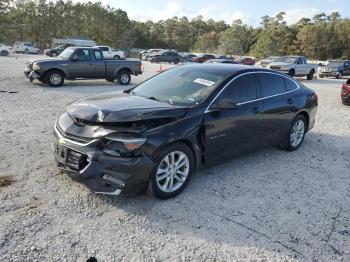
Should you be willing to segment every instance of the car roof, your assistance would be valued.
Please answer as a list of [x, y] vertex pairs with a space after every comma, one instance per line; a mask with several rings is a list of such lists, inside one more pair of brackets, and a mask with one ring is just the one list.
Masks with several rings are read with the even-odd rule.
[[212, 73], [225, 76], [242, 73], [244, 72], [255, 71], [276, 72], [271, 70], [253, 66], [244, 65], [238, 64], [216, 63], [204, 63], [200, 64], [192, 64], [179, 66], [179, 68], [190, 70], [197, 70], [206, 73]]

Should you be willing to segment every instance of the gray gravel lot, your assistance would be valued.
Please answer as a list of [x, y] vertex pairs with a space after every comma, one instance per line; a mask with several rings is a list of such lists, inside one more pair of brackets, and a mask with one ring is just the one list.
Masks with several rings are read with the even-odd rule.
[[[314, 89], [319, 95], [319, 108], [315, 127], [307, 136], [299, 151], [289, 153], [273, 148], [250, 154], [196, 174], [184, 192], [176, 198], [168, 201], [160, 201], [146, 195], [132, 198], [99, 196], [91, 193], [84, 187], [58, 171], [53, 162], [50, 146], [54, 121], [65, 109], [66, 104], [81, 97], [121, 89], [120, 86], [102, 81], [67, 82], [64, 87], [56, 89], [29, 82], [23, 75], [23, 69], [29, 56], [20, 55], [16, 57], [0, 57], [0, 91], [15, 91], [19, 93], [0, 92], [0, 176], [13, 176], [16, 181], [11, 186], [0, 188], [0, 261], [84, 261], [92, 255], [100, 261], [334, 261], [350, 261], [350, 108], [341, 104], [340, 97], [341, 80], [330, 79], [307, 81], [306, 85]], [[132, 79], [133, 85], [153, 75], [160, 65], [145, 64], [145, 74]]]

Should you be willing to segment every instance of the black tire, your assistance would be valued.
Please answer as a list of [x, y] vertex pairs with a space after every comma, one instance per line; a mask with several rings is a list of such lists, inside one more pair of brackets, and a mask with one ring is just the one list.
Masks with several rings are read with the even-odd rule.
[[339, 73], [336, 77], [337, 79], [341, 79], [343, 76], [343, 72], [339, 72]]
[[[306, 133], [308, 128], [306, 119], [305, 118], [303, 115], [297, 115], [294, 120], [293, 120], [289, 129], [285, 144], [281, 146], [282, 148], [283, 149], [287, 151], [294, 151], [298, 149], [301, 145], [302, 144]], [[295, 143], [293, 146], [292, 139], [293, 129], [296, 124], [298, 121], [302, 121], [304, 125], [304, 130], [303, 134], [299, 143], [295, 145]]]
[[311, 70], [307, 76], [307, 80], [312, 80], [314, 75], [314, 70]]
[[[159, 199], [164, 200], [175, 197], [183, 191], [189, 182], [191, 177], [194, 170], [194, 156], [191, 149], [186, 145], [182, 143], [175, 143], [166, 147], [159, 152], [156, 157], [155, 164], [154, 168], [151, 174], [150, 179], [148, 186], [148, 192], [155, 197]], [[177, 190], [170, 192], [166, 192], [162, 190], [159, 186], [157, 182], [157, 176], [156, 178], [157, 171], [163, 160], [166, 156], [173, 152], [179, 152], [183, 153], [187, 156], [189, 164], [189, 170], [188, 174], [186, 178], [182, 184]]]
[[27, 54], [29, 54], [29, 50], [27, 49], [25, 49], [24, 53]]
[[119, 60], [120, 58], [120, 56], [118, 55], [116, 55], [112, 58], [115, 59]]
[[129, 71], [123, 70], [119, 72], [117, 76], [117, 80], [120, 85], [129, 85], [131, 81], [131, 75]]
[[295, 70], [294, 69], [290, 69], [288, 75], [292, 77], [296, 76], [295, 75]]
[[320, 78], [324, 78], [324, 76], [322, 75], [317, 76]]
[[1, 51], [1, 56], [8, 56], [9, 54], [6, 50], [2, 50], [4, 51]]
[[64, 83], [64, 75], [61, 71], [57, 70], [51, 70], [45, 74], [45, 83], [52, 87], [61, 87]]

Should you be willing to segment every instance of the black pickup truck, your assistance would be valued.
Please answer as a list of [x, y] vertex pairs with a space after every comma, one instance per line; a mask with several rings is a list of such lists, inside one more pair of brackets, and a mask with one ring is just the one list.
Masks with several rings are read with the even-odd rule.
[[32, 81], [36, 79], [53, 87], [58, 87], [64, 85], [64, 79], [72, 80], [79, 79], [105, 79], [111, 82], [117, 81], [120, 85], [128, 85], [131, 80], [131, 75], [135, 75], [142, 74], [141, 65], [141, 61], [136, 59], [118, 60], [110, 60], [104, 59], [102, 50], [96, 48], [76, 47], [69, 47], [56, 58], [49, 58], [29, 61], [24, 71], [25, 75]]

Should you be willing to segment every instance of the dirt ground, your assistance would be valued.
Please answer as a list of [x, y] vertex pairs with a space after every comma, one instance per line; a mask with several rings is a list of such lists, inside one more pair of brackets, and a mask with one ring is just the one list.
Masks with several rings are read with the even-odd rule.
[[[102, 80], [67, 82], [63, 88], [50, 88], [37, 83], [31, 84], [22, 74], [27, 60], [38, 56], [20, 55], [16, 57], [0, 57], [0, 177], [10, 176], [13, 180], [0, 187], [0, 261], [86, 261], [90, 256], [102, 261], [350, 261], [350, 108], [341, 104], [340, 95], [341, 80], [332, 79], [305, 81], [305, 85], [315, 90], [319, 96], [319, 105], [316, 124], [298, 151], [288, 153], [275, 148], [271, 148], [235, 159], [219, 166], [196, 173], [185, 191], [175, 199], [160, 201], [146, 195], [132, 198], [100, 196], [91, 193], [84, 187], [58, 171], [54, 164], [50, 146], [55, 119], [64, 112], [66, 104], [82, 97], [122, 89], [117, 85]], [[159, 65], [144, 63], [145, 73], [132, 79], [132, 84], [139, 83], [159, 71]]]

